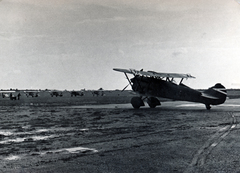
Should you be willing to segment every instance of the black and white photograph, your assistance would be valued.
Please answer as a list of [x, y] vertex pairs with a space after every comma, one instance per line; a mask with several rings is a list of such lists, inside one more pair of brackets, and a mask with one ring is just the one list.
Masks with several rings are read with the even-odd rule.
[[0, 173], [173, 173], [200, 173], [205, 172], [228, 173], [240, 172], [240, 23], [240, 0], [70, 0], [0, 0], [0, 152]]

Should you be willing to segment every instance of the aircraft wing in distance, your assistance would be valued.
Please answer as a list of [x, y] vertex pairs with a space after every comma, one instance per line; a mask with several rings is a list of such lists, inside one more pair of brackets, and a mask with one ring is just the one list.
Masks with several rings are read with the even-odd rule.
[[17, 91], [11, 90], [1, 90], [0, 93], [15, 93]]

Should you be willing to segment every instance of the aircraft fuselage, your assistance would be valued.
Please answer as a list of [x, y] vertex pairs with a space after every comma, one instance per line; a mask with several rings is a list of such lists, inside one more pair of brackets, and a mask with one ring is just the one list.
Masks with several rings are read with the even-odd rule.
[[[225, 102], [226, 96], [221, 99], [215, 99], [207, 98], [203, 97], [201, 92], [193, 89], [181, 83], [178, 85], [172, 82], [159, 79], [151, 77], [147, 77], [141, 76], [136, 75], [135, 77], [131, 79], [133, 92], [134, 91], [140, 94], [140, 95], [152, 97], [161, 97], [170, 99], [175, 100], [184, 101], [197, 102], [202, 103], [206, 105], [215, 105], [220, 104]], [[214, 90], [212, 91], [209, 89], [208, 93], [209, 92], [214, 92]]]

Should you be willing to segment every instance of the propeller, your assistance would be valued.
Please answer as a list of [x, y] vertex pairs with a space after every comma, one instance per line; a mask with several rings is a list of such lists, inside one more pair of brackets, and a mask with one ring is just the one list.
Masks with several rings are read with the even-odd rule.
[[125, 91], [125, 90], [129, 85], [129, 84], [123, 88], [121, 92]]

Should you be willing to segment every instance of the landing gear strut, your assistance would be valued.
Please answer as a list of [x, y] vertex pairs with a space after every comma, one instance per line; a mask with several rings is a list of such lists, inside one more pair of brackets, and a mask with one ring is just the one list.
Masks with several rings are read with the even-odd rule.
[[211, 108], [212, 107], [208, 104], [205, 105], [207, 110], [210, 110]]
[[147, 102], [150, 108], [154, 108], [158, 105], [161, 105], [160, 101], [156, 98], [154, 97], [149, 97], [147, 100]]
[[160, 101], [156, 98], [154, 97], [148, 97], [144, 98], [140, 97], [134, 97], [131, 99], [131, 103], [133, 107], [133, 108], [138, 109], [142, 106], [144, 106], [144, 104], [143, 100], [146, 99], [147, 99], [147, 102], [150, 108], [154, 108], [158, 105], [161, 105]]
[[144, 103], [141, 97], [134, 97], [131, 99], [131, 103], [132, 105], [135, 109], [139, 109], [141, 107], [139, 106], [144, 106]]

